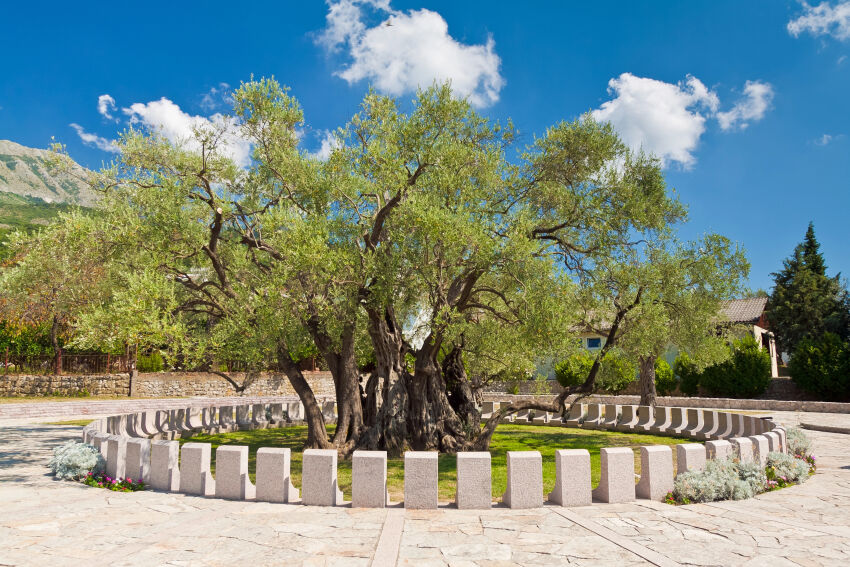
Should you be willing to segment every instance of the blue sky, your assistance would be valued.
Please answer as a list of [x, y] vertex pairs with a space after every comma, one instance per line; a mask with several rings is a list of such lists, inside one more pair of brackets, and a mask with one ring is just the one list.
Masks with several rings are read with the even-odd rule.
[[[743, 244], [752, 263], [750, 286], [770, 288], [771, 277], [813, 220], [831, 273], [850, 275], [849, 217], [850, 199], [850, 0], [836, 0], [810, 5], [791, 0], [744, 1], [532, 3], [457, 1], [341, 0], [336, 1], [251, 3], [237, 9], [229, 2], [66, 3], [15, 3], [5, 6], [0, 21], [0, 48], [5, 55], [0, 74], [0, 138], [45, 148], [54, 135], [82, 165], [95, 168], [111, 158], [109, 142], [131, 120], [158, 127], [176, 137], [193, 122], [223, 111], [227, 89], [250, 77], [273, 76], [290, 87], [305, 109], [304, 145], [318, 153], [328, 132], [348, 120], [369, 85], [407, 100], [417, 84], [448, 77], [489, 117], [513, 120], [527, 142], [550, 125], [594, 110], [598, 118], [610, 120], [630, 144], [654, 151], [664, 159], [668, 182], [690, 207], [690, 222], [681, 233], [687, 238], [715, 230]], [[237, 160], [248, 150], [233, 143]]]

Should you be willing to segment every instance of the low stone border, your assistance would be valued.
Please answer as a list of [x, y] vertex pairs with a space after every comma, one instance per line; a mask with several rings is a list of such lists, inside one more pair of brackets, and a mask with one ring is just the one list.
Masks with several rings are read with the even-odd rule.
[[812, 424], [801, 422], [800, 425], [801, 428], [811, 430], [825, 432], [844, 434], [850, 435], [850, 428], [834, 426], [822, 425], [816, 424]]
[[[83, 441], [95, 445], [105, 458], [109, 477], [140, 479], [157, 490], [228, 499], [335, 506], [345, 503], [337, 485], [337, 451], [310, 449], [303, 452], [301, 495], [290, 481], [290, 449], [261, 447], [257, 452], [256, 485], [248, 477], [248, 447], [228, 445], [216, 448], [216, 475], [210, 473], [211, 447], [210, 443], [186, 443], [182, 447], [176, 439], [190, 437], [196, 432], [214, 433], [288, 426], [303, 420], [304, 408], [299, 401], [222, 405], [206, 401], [206, 405], [123, 414], [97, 420], [83, 428]], [[769, 451], [787, 452], [784, 428], [767, 418], [692, 408], [597, 404], [575, 404], [567, 418], [530, 409], [508, 417], [505, 422], [659, 434], [706, 442], [676, 445], [678, 473], [704, 468], [706, 460], [734, 456], [744, 461], [765, 461]], [[634, 456], [632, 448], [601, 448], [601, 478], [598, 488], [591, 490], [589, 451], [583, 449], [556, 451], [556, 483], [547, 500], [561, 506], [582, 506], [595, 501], [613, 503], [645, 499], [661, 501], [673, 487], [674, 476], [671, 446], [644, 446], [640, 449], [642, 475], [635, 485]], [[535, 508], [542, 505], [542, 457], [539, 451], [511, 451], [507, 453], [507, 487], [502, 503], [511, 508]], [[390, 504], [387, 488], [387, 453], [383, 451], [354, 451], [352, 471], [352, 506], [382, 508]], [[456, 506], [461, 509], [484, 509], [492, 507], [490, 454], [486, 452], [458, 453]], [[438, 507], [437, 452], [405, 452], [404, 508], [433, 509]], [[505, 402], [489, 401], [482, 404], [483, 418], [491, 416]], [[326, 401], [321, 407], [327, 421], [336, 418], [336, 403]]]

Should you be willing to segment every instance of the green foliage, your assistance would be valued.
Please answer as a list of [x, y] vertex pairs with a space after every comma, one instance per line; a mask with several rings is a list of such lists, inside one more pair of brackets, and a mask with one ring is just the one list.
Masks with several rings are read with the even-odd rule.
[[52, 458], [48, 463], [48, 467], [56, 477], [61, 479], [76, 480], [82, 479], [90, 473], [94, 474], [101, 473], [104, 469], [106, 464], [104, 458], [94, 446], [75, 441], [69, 441], [54, 449]]
[[581, 385], [587, 378], [594, 360], [594, 358], [589, 352], [582, 350], [555, 364], [554, 368], [556, 379], [561, 386], [565, 388]]
[[773, 480], [780, 479], [787, 483], [802, 483], [809, 479], [809, 466], [803, 459], [797, 458], [792, 454], [788, 454], [777, 452], [770, 452], [767, 456], [767, 468], [766, 473], [768, 480]]
[[46, 324], [32, 325], [15, 325], [10, 321], [0, 321], [0, 360], [5, 355], [7, 347], [10, 356], [36, 356], [53, 355], [53, 349], [50, 339], [50, 329]]
[[655, 382], [657, 394], [661, 396], [668, 396], [677, 388], [677, 382], [674, 375], [673, 370], [667, 362], [662, 357], [655, 360]]
[[827, 277], [825, 262], [814, 234], [814, 228], [810, 223], [803, 243], [797, 245], [792, 255], [783, 262], [783, 270], [773, 274], [774, 286], [768, 303], [767, 316], [780, 348], [787, 353], [795, 352], [798, 344], [806, 338], [817, 339], [827, 332], [836, 334], [843, 340], [850, 340], [850, 296], [844, 284], [838, 277]]
[[674, 361], [673, 370], [675, 375], [678, 379], [679, 388], [682, 393], [687, 396], [696, 396], [699, 392], [699, 387], [700, 373], [698, 368], [690, 359], [686, 353], [680, 353]]
[[[636, 365], [618, 349], [614, 349], [607, 352], [601, 362], [599, 372], [597, 376], [597, 386], [599, 390], [610, 392], [615, 394], [620, 392], [636, 379]], [[555, 365], [555, 376], [560, 385], [566, 388], [584, 383], [596, 358], [590, 351], [582, 350]]]
[[684, 360], [676, 367], [682, 381], [682, 391], [692, 396], [694, 380], [703, 388], [713, 395], [721, 397], [746, 398], [753, 398], [763, 393], [768, 387], [770, 380], [770, 357], [766, 350], [761, 348], [753, 337], [747, 336], [730, 345], [731, 357], [724, 362], [710, 366], [699, 372], [696, 379], [692, 373], [696, 370]]
[[136, 367], [139, 372], [161, 372], [164, 367], [164, 361], [161, 353], [157, 350], [153, 350], [149, 355], [139, 355], [137, 358], [137, 362]]
[[842, 341], [837, 335], [828, 332], [818, 339], [805, 338], [798, 343], [790, 362], [790, 371], [793, 381], [804, 390], [828, 400], [842, 400], [850, 396], [850, 343]]
[[786, 431], [786, 440], [788, 453], [797, 456], [806, 457], [811, 455], [812, 443], [811, 439], [807, 436], [803, 430], [797, 427], [789, 427]]

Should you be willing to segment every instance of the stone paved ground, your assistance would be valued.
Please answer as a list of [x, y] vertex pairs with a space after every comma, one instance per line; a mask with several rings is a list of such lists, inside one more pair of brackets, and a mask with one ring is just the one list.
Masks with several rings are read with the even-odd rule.
[[[850, 565], [850, 436], [810, 431], [821, 464], [817, 475], [804, 485], [764, 495], [752, 500], [677, 507], [645, 501], [618, 505], [595, 504], [589, 507], [568, 509], [548, 506], [536, 510], [512, 511], [501, 507], [479, 513], [445, 508], [436, 511], [364, 510], [225, 501], [151, 492], [119, 494], [50, 479], [44, 466], [54, 445], [79, 435], [80, 428], [0, 422], [0, 565], [272, 565], [369, 565], [377, 554], [375, 564], [391, 564], [424, 566], [591, 565]], [[823, 419], [834, 425], [850, 426], [850, 416], [773, 412], [786, 424]]]

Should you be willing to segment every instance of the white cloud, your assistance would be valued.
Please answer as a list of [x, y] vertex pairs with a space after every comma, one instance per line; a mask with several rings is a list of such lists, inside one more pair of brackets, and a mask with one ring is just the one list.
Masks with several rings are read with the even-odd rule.
[[744, 96], [733, 106], [731, 110], [717, 113], [717, 119], [722, 130], [726, 131], [737, 127], [744, 130], [748, 125], [750, 121], [757, 121], [762, 119], [769, 108], [774, 95], [773, 87], [768, 83], [757, 81], [746, 81], [744, 88]]
[[98, 112], [105, 118], [111, 121], [119, 121], [110, 113], [116, 109], [115, 99], [109, 94], [103, 94], [98, 97], [97, 108]]
[[212, 87], [208, 92], [204, 94], [201, 100], [200, 105], [203, 110], [209, 112], [223, 106], [232, 106], [233, 102], [230, 86], [227, 82], [221, 82], [218, 86]]
[[833, 5], [827, 2], [823, 2], [816, 7], [802, 1], [803, 14], [797, 18], [788, 22], [787, 27], [790, 34], [796, 37], [803, 33], [809, 33], [815, 36], [821, 36], [828, 35], [840, 40], [850, 39], [850, 0], [842, 0]]
[[638, 77], [628, 72], [610, 80], [608, 90], [615, 98], [602, 104], [600, 108], [592, 111], [595, 120], [611, 122], [626, 144], [635, 149], [642, 149], [657, 156], [666, 164], [677, 162], [687, 168], [695, 162], [693, 154], [705, 129], [706, 116], [716, 112], [719, 102], [716, 94], [711, 91], [697, 78], [689, 75], [684, 82], [673, 84], [653, 79]]
[[140, 124], [158, 132], [173, 144], [182, 146], [192, 152], [201, 149], [194, 132], [209, 132], [219, 129], [223, 132], [219, 149], [222, 155], [229, 157], [240, 166], [245, 167], [251, 164], [251, 145], [249, 141], [241, 137], [238, 131], [238, 126], [233, 119], [217, 113], [209, 117], [190, 115], [169, 99], [164, 97], [159, 100], [146, 103], [135, 103], [123, 109], [131, 124]]
[[[484, 45], [464, 45], [449, 35], [447, 23], [440, 14], [426, 9], [405, 12], [392, 10], [388, 0], [330, 0], [326, 29], [316, 41], [332, 52], [345, 48], [352, 62], [335, 74], [351, 84], [366, 79], [382, 92], [395, 96], [450, 79], [453, 88], [459, 95], [467, 97], [474, 106], [483, 107], [495, 103], [505, 82], [499, 71], [501, 61], [494, 48], [495, 44], [491, 37]], [[363, 22], [364, 7], [384, 20], [372, 27]]]
[[828, 134], [823, 134], [820, 138], [815, 140], [814, 143], [817, 145], [821, 146], [825, 146], [829, 144], [833, 139], [833, 136]]
[[324, 130], [319, 150], [311, 155], [322, 161], [326, 161], [330, 156], [333, 150], [340, 147], [341, 145], [339, 141], [336, 137], [333, 132]]
[[120, 151], [114, 142], [107, 139], [85, 131], [83, 127], [75, 123], [69, 124], [76, 132], [85, 145], [95, 147], [103, 151], [114, 153]]

